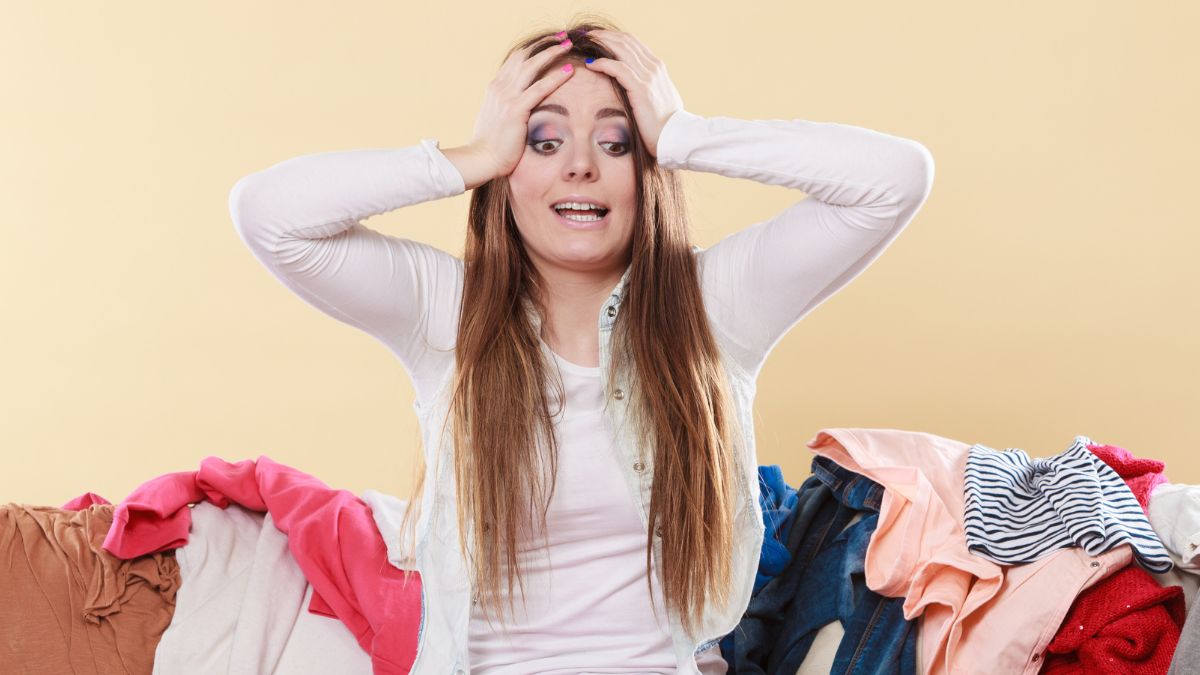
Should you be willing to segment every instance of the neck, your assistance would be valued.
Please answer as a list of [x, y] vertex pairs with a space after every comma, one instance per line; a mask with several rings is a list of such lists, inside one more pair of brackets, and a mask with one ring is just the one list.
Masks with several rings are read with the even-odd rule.
[[539, 268], [547, 291], [547, 315], [541, 327], [541, 337], [552, 346], [558, 346], [572, 352], [587, 351], [597, 346], [597, 320], [601, 308], [616, 286], [627, 268], [627, 263], [617, 268], [611, 268], [600, 271], [582, 271], [557, 267]]

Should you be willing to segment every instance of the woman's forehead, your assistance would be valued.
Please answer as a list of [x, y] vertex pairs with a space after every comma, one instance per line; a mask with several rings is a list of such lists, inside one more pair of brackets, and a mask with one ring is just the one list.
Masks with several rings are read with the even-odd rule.
[[598, 110], [605, 107], [621, 109], [622, 105], [615, 89], [615, 82], [609, 77], [601, 73], [596, 73], [577, 66], [574, 74], [546, 97], [542, 103], [550, 103], [566, 108], [571, 115], [582, 113], [590, 117]]
[[626, 113], [617, 100], [607, 103], [593, 103], [577, 104], [573, 109], [569, 107], [570, 104], [546, 101], [538, 105], [531, 111], [531, 115], [541, 112], [551, 113], [566, 118], [576, 116], [589, 117], [588, 112], [593, 113], [589, 116], [598, 121], [609, 118], [627, 118]]

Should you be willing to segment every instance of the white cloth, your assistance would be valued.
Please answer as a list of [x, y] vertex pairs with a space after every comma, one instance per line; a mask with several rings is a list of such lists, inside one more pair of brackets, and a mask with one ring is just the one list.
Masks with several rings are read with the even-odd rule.
[[1175, 569], [1170, 572], [1154, 575], [1161, 585], [1178, 585], [1183, 588], [1187, 607], [1191, 607], [1200, 589], [1200, 486], [1168, 483], [1159, 485], [1152, 491], [1148, 507], [1148, 513], [1151, 524], [1163, 542], [1175, 564]]
[[153, 675], [260, 675], [273, 673], [303, 675], [333, 672], [371, 674], [370, 659], [341, 621], [307, 612], [311, 588], [289, 551], [286, 536], [275, 527], [270, 515], [253, 512], [233, 504], [223, 509], [206, 501], [194, 505], [188, 543], [175, 551], [181, 577], [173, 618], [156, 647]]
[[389, 562], [396, 568], [405, 570], [412, 569], [411, 560], [406, 567], [405, 547], [401, 540], [401, 525], [407, 501], [394, 496], [371, 489], [367, 489], [359, 496], [370, 508], [372, 512], [372, 517], [385, 543]]
[[[337, 673], [341, 675], [372, 675], [371, 657], [357, 642], [348, 628], [339, 619], [312, 613], [305, 609], [298, 615], [284, 650], [280, 656], [274, 673], [278, 675], [310, 675]], [[302, 607], [308, 608], [313, 592], [313, 587], [307, 583]]]
[[1168, 550], [1177, 559], [1177, 563], [1181, 568], [1195, 572], [1200, 570], [1200, 486], [1194, 485], [1166, 483], [1158, 486], [1151, 493], [1148, 511], [1151, 524]]

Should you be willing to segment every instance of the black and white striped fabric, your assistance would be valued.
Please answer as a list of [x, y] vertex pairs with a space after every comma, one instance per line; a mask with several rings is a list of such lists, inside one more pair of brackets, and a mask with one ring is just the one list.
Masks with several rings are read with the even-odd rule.
[[1086, 447], [1094, 443], [1085, 436], [1076, 436], [1072, 447], [1056, 457], [1033, 459], [1023, 451], [1012, 447], [1001, 452], [978, 443], [969, 449], [966, 467], [964, 524], [968, 547], [973, 553], [1001, 564], [1031, 563], [1063, 548], [1078, 546], [1095, 556], [1123, 544], [1131, 544], [1136, 562], [1149, 571], [1159, 573], [1171, 570], [1173, 562], [1130, 489], [1119, 475]]

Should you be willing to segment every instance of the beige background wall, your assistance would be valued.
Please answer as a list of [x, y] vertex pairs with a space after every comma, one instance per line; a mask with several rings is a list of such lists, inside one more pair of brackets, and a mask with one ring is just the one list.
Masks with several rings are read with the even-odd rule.
[[[791, 331], [769, 359], [760, 378], [757, 408], [760, 462], [782, 464], [790, 483], [805, 477], [810, 456], [803, 443], [823, 427], [893, 427], [1050, 455], [1067, 448], [1076, 433], [1167, 461], [1174, 482], [1200, 482], [1197, 344], [1200, 340], [1197, 204], [1200, 103], [1196, 3], [1020, 2], [721, 3], [704, 10], [693, 3], [606, 2], [400, 3], [10, 3], [0, 28], [1, 123], [0, 368], [0, 500], [55, 505], [90, 489], [118, 501], [139, 483], [165, 472], [194, 469], [210, 453], [233, 461], [265, 454], [350, 490], [405, 491], [419, 440], [408, 376], [381, 343], [310, 308], [267, 274], [240, 243], [228, 215], [227, 196], [237, 178], [291, 156], [330, 150], [411, 145], [428, 136], [447, 146], [464, 143], [505, 46], [530, 27], [559, 24], [577, 10], [601, 9], [661, 56], [692, 113], [750, 118], [801, 118], [859, 125], [920, 140], [936, 158], [936, 181], [924, 209], [880, 260]], [[687, 176], [697, 243], [704, 246], [790, 205], [801, 192], [693, 172]], [[368, 226], [461, 253], [468, 194], [371, 218]]]

